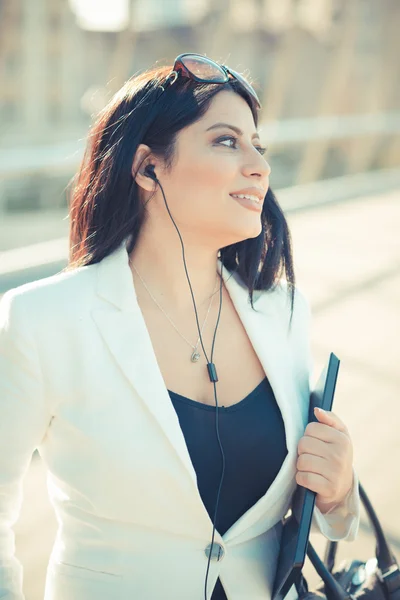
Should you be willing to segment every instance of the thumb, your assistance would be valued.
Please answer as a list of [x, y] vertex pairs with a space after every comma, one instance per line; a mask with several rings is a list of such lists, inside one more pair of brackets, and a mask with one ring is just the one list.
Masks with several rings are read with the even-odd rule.
[[330, 422], [333, 420], [333, 416], [331, 412], [317, 407], [314, 408], [314, 413], [318, 420], [324, 422]]
[[314, 413], [318, 421], [331, 426], [344, 433], [348, 434], [348, 430], [346, 426], [336, 413], [330, 411], [326, 411], [317, 407], [314, 408]]

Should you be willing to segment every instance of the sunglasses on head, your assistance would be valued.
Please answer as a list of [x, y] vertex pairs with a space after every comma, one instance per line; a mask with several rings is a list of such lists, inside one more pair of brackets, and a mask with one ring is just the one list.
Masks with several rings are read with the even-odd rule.
[[[186, 53], [178, 55], [174, 62], [173, 70], [167, 75], [166, 84], [171, 85], [175, 82], [179, 75], [189, 78], [197, 82], [222, 84], [227, 82], [231, 79], [236, 79], [251, 96], [254, 100], [258, 109], [261, 109], [261, 103], [256, 93], [251, 85], [238, 73], [232, 69], [217, 63], [203, 55], [190, 53]], [[164, 92], [166, 85], [160, 86]]]

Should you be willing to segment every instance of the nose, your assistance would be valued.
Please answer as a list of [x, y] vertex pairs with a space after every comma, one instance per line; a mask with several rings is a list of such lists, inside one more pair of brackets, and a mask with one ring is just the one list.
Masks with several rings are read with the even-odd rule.
[[268, 176], [269, 176], [271, 172], [271, 168], [269, 162], [265, 160], [264, 162], [266, 163], [266, 169]]
[[265, 181], [267, 187], [269, 177], [271, 173], [271, 168], [269, 163], [256, 149], [255, 151], [258, 156], [254, 159], [248, 162], [243, 168], [244, 174], [248, 177], [257, 175], [261, 180]]

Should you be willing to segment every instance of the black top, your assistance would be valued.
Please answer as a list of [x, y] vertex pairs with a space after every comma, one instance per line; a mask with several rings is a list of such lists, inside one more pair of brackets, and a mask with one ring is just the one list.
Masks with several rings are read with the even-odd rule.
[[[284, 423], [272, 389], [267, 378], [266, 378], [246, 397], [232, 406], [224, 407], [219, 404], [218, 415], [220, 438], [225, 457], [225, 472], [219, 500], [216, 529], [222, 535], [249, 509], [266, 493], [281, 468], [287, 453]], [[176, 411], [197, 478], [199, 493], [211, 519], [213, 521], [216, 502], [222, 471], [222, 457], [216, 433], [215, 406], [209, 406], [185, 397], [169, 390], [170, 397]], [[218, 578], [211, 600], [228, 600]]]

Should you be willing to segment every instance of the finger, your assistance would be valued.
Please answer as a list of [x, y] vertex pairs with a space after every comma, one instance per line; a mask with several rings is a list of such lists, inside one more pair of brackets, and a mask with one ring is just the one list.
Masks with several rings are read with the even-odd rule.
[[296, 466], [297, 470], [303, 472], [307, 472], [316, 474], [320, 475], [329, 481], [331, 481], [331, 477], [332, 471], [329, 461], [324, 457], [317, 456], [308, 454], [303, 454], [298, 457]]
[[314, 413], [320, 423], [326, 424], [344, 433], [348, 434], [348, 430], [346, 426], [342, 420], [334, 412], [330, 411], [325, 411], [317, 407], [314, 409]]
[[297, 454], [300, 455], [304, 453], [324, 457], [327, 453], [327, 443], [317, 438], [308, 436], [303, 436], [300, 440], [297, 447]]
[[342, 436], [349, 438], [348, 434], [337, 429], [329, 425], [318, 422], [312, 422], [307, 425], [303, 435], [318, 439], [327, 443], [343, 443]]
[[329, 481], [324, 477], [322, 475], [309, 472], [297, 471], [296, 476], [296, 482], [304, 487], [324, 496], [328, 497], [331, 493], [331, 485]]

